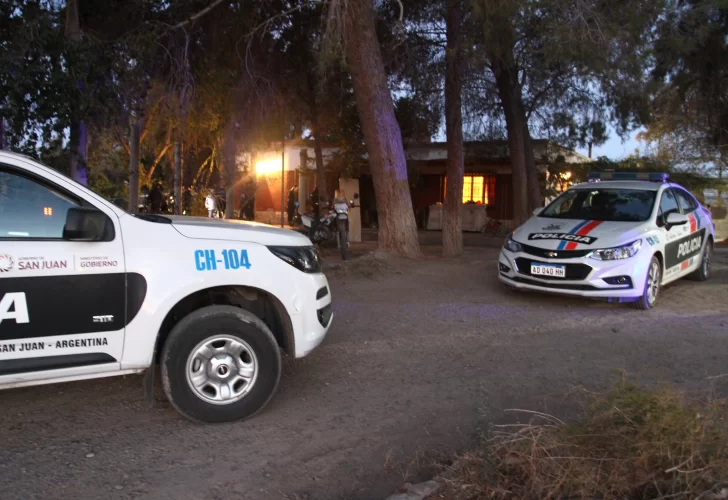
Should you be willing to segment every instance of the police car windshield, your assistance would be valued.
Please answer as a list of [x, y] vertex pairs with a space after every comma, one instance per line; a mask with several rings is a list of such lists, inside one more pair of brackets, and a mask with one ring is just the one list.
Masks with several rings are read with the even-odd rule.
[[630, 222], [647, 221], [651, 215], [655, 200], [656, 192], [648, 190], [620, 189], [607, 189], [595, 187], [594, 189], [575, 189], [567, 191], [558, 197], [541, 212], [540, 217], [567, 219], [577, 219]]

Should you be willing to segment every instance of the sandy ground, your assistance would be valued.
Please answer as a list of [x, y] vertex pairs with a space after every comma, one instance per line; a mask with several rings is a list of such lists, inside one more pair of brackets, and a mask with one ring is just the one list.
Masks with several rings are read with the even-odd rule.
[[[404, 481], [427, 475], [428, 450], [457, 450], [470, 446], [489, 423], [509, 418], [504, 408], [542, 409], [568, 418], [570, 409], [561, 396], [579, 385], [600, 389], [614, 381], [614, 369], [625, 369], [647, 384], [669, 383], [688, 390], [713, 386], [718, 395], [728, 395], [728, 378], [707, 379], [728, 372], [728, 247], [717, 250], [712, 281], [703, 284], [683, 280], [665, 289], [658, 308], [644, 313], [627, 306], [532, 294], [508, 293], [498, 285], [495, 270], [497, 249], [474, 237], [483, 248], [469, 248], [463, 259], [441, 260], [436, 246], [425, 247], [427, 256], [422, 261], [382, 264], [367, 257], [331, 272], [336, 319], [323, 345], [304, 360], [287, 360], [279, 393], [262, 413], [249, 422], [211, 426], [192, 424], [163, 402], [150, 409], [144, 401], [140, 377], [118, 378], [0, 392], [0, 499], [277, 499], [372, 499], [385, 497]], [[352, 250], [358, 255], [370, 247], [365, 242]]]

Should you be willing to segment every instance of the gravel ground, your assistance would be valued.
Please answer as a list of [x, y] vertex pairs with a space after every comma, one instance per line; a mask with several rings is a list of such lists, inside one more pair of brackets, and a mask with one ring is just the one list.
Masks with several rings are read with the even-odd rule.
[[627, 306], [505, 291], [498, 284], [495, 272], [497, 248], [470, 248], [462, 259], [446, 260], [436, 257], [437, 247], [427, 247], [427, 256], [418, 262], [384, 261], [366, 257], [331, 270], [335, 323], [324, 344], [303, 360], [287, 360], [280, 390], [267, 409], [249, 422], [211, 426], [189, 423], [163, 402], [150, 409], [144, 401], [140, 377], [115, 378], [0, 392], [0, 499], [276, 499], [369, 499], [385, 497], [404, 481], [421, 478], [431, 450], [457, 450], [471, 445], [488, 423], [503, 420], [507, 408], [527, 408], [569, 417], [570, 408], [561, 396], [578, 385], [601, 389], [614, 380], [614, 369], [625, 369], [647, 384], [670, 383], [685, 389], [713, 388], [721, 396], [728, 395], [728, 378], [707, 379], [728, 372], [728, 247], [717, 249], [712, 280], [703, 284], [683, 280], [664, 289], [658, 309], [642, 313]]

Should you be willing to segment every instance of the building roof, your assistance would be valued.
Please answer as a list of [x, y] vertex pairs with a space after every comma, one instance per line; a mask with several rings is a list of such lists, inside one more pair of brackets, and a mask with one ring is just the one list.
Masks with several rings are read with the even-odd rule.
[[[490, 162], [501, 162], [506, 163], [510, 161], [508, 141], [504, 140], [493, 140], [491, 141], [465, 141], [464, 146], [466, 160], [486, 160]], [[559, 156], [563, 157], [566, 163], [584, 163], [591, 162], [591, 159], [552, 141], [543, 139], [536, 139], [532, 141], [534, 149], [534, 155], [537, 163], [550, 163], [555, 161]], [[447, 160], [447, 142], [434, 142], [432, 143], [408, 144], [405, 149], [408, 160], [421, 161]]]

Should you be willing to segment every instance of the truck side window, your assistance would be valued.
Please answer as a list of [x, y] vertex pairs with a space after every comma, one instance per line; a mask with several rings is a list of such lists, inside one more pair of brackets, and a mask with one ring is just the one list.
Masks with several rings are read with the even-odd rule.
[[678, 204], [672, 189], [666, 189], [662, 194], [660, 202], [660, 213], [657, 219], [657, 225], [661, 227], [665, 225], [666, 217], [671, 213], [679, 213], [680, 211]]
[[76, 201], [61, 193], [53, 190], [30, 179], [10, 171], [0, 170], [0, 239], [61, 239], [68, 209], [79, 205]]

